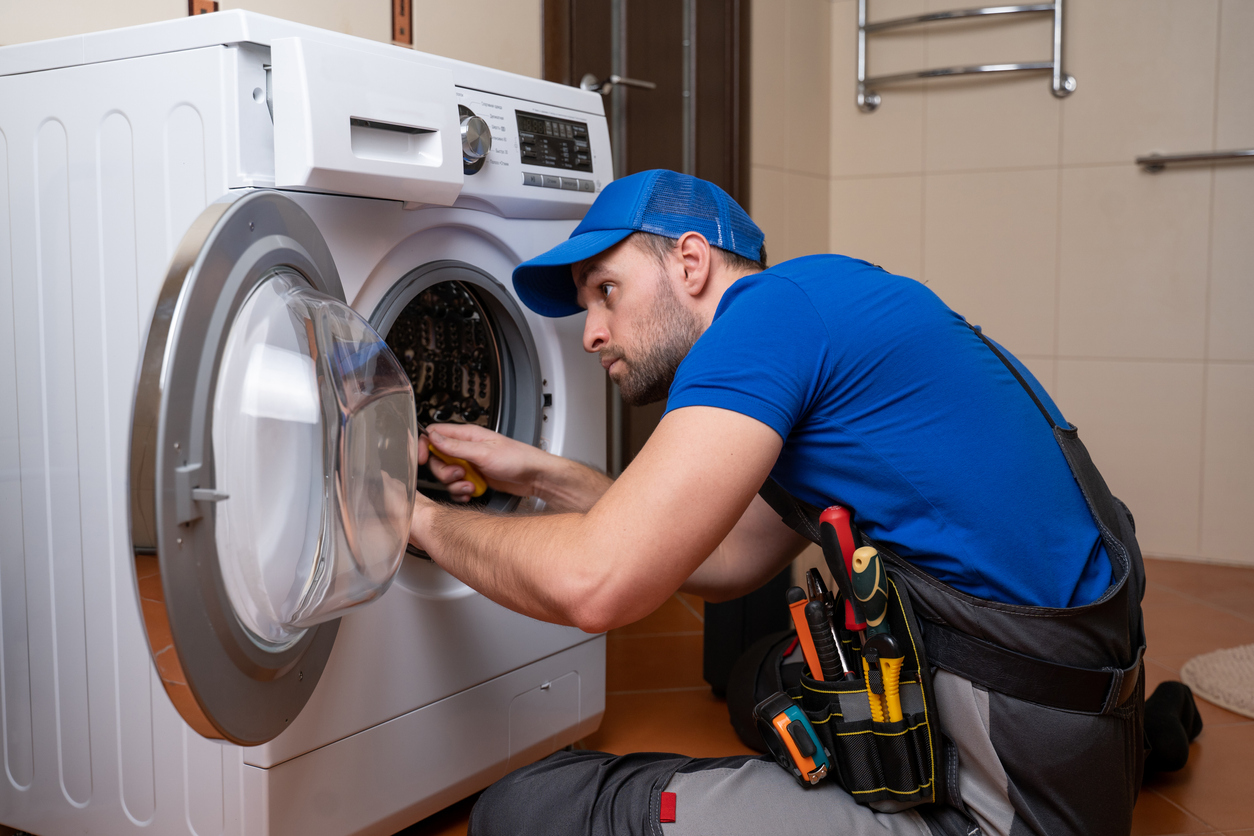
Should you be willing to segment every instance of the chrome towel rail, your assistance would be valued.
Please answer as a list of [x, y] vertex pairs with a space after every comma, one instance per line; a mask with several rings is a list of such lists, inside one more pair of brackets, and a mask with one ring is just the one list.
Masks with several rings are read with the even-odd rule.
[[1254, 162], [1254, 149], [1240, 149], [1223, 151], [1182, 154], [1162, 155], [1156, 153], [1136, 158], [1136, 163], [1144, 167], [1148, 172], [1156, 173], [1162, 170], [1165, 166], [1175, 164], [1205, 164], [1221, 162]]
[[[1064, 72], [1062, 58], [1063, 36], [1063, 0], [1046, 3], [992, 6], [944, 11], [873, 22], [867, 21], [867, 8], [869, 0], [858, 0], [858, 33], [857, 106], [864, 112], [873, 112], [879, 105], [882, 97], [874, 88], [884, 85], [919, 79], [986, 73], [1037, 71], [1052, 71], [1052, 88], [1054, 95], [1060, 98], [1068, 95], [1076, 89], [1075, 79]], [[867, 36], [888, 30], [949, 20], [1034, 13], [1052, 13], [1054, 18], [1053, 35], [1053, 58], [1049, 61], [975, 65], [931, 69], [873, 77], [867, 77]]]

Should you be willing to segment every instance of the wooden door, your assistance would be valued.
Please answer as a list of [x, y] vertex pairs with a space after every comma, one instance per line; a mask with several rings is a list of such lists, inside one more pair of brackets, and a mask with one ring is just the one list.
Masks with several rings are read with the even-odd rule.
[[[544, 78], [576, 86], [588, 73], [600, 80], [615, 74], [656, 83], [653, 90], [616, 85], [605, 100], [615, 157], [615, 177], [655, 168], [684, 171], [716, 183], [743, 205], [748, 205], [748, 0], [546, 0], [544, 7]], [[628, 464], [652, 432], [666, 407], [663, 402], [638, 408], [611, 403], [611, 414], [621, 414], [621, 422], [611, 421], [609, 444], [611, 472]]]

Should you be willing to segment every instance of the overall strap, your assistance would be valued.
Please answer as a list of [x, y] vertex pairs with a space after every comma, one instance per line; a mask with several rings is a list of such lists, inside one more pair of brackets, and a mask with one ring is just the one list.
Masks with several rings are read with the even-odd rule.
[[1018, 369], [999, 349], [994, 342], [987, 338], [978, 326], [974, 326], [964, 320], [964, 322], [972, 331], [1002, 362], [1031, 398], [1052, 429], [1058, 429], [1057, 424], [1034, 390], [1026, 380]]

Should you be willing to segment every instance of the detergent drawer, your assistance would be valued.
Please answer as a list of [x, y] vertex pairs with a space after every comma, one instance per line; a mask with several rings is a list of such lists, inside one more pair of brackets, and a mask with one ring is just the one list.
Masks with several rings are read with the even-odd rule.
[[393, 57], [297, 37], [274, 39], [271, 49], [276, 186], [445, 205], [454, 203], [463, 185], [460, 125], [451, 71], [421, 62], [418, 55], [397, 49]]
[[244, 765], [245, 832], [265, 836], [391, 834], [489, 785], [511, 770], [538, 759], [595, 731], [604, 712], [605, 639], [602, 635], [564, 651], [271, 768]]

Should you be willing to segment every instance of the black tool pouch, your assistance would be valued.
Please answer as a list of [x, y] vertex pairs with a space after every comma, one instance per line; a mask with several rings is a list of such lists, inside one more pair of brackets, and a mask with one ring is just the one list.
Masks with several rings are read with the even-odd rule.
[[[938, 801], [949, 802], [948, 787], [956, 787], [956, 754], [947, 751], [950, 745], [942, 734], [920, 630], [907, 596], [903, 595], [889, 572], [890, 585], [888, 623], [904, 655], [899, 685], [902, 719], [896, 722], [875, 722], [871, 708], [871, 693], [882, 694], [884, 689], [879, 670], [872, 670], [869, 678], [850, 681], [818, 681], [803, 673], [799, 686], [788, 690], [789, 695], [798, 700], [834, 763], [834, 778], [858, 801], [882, 812], [894, 812], [921, 804]], [[857, 660], [856, 636], [840, 630], [847, 659]], [[837, 612], [843, 612], [843, 601], [838, 601]]]

